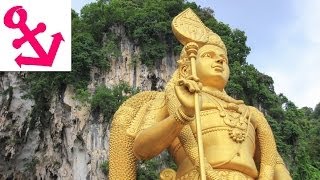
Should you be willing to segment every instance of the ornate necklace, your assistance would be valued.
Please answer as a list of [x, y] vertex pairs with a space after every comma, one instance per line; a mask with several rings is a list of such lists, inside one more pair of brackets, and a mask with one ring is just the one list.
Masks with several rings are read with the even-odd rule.
[[[248, 123], [250, 119], [250, 117], [248, 117], [248, 108], [246, 108], [244, 112], [239, 110], [239, 104], [243, 104], [243, 101], [239, 100], [236, 100], [225, 94], [220, 92], [202, 91], [208, 94], [211, 101], [216, 102], [218, 105], [217, 109], [218, 107], [220, 117], [222, 117], [225, 124], [229, 127], [228, 132], [229, 130], [229, 137], [234, 141], [238, 143], [242, 143], [245, 139], [247, 137], [248, 131]], [[216, 99], [216, 98], [220, 99], [226, 102], [228, 104], [224, 106]]]
[[229, 96], [225, 93], [218, 91], [211, 91], [204, 89], [202, 89], [202, 92], [204, 92], [208, 94], [218, 98], [224, 101], [229, 103], [240, 104], [244, 104], [244, 101], [240, 100], [237, 100]]

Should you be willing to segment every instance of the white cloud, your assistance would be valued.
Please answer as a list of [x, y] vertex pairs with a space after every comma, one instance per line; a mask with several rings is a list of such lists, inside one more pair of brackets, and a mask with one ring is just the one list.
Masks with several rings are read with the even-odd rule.
[[296, 0], [295, 3], [295, 10], [299, 18], [297, 19], [297, 23], [302, 24], [301, 29], [303, 30], [304, 34], [303, 34], [308, 41], [319, 44], [320, 42], [319, 29], [320, 31], [320, 10], [319, 12], [320, 6], [320, 1], [318, 0], [310, 0], [304, 1]]
[[275, 84], [275, 88], [278, 93], [282, 92], [299, 107], [308, 106], [314, 108], [316, 104], [320, 102], [320, 69], [319, 71], [320, 63], [320, 10], [320, 1], [316, 0], [300, 1], [294, 1], [293, 11], [296, 18], [291, 21], [286, 25], [282, 26], [282, 29], [279, 29], [278, 40], [275, 45], [275, 55], [278, 59], [282, 67], [272, 67], [267, 70], [267, 74], [269, 74], [273, 77]]

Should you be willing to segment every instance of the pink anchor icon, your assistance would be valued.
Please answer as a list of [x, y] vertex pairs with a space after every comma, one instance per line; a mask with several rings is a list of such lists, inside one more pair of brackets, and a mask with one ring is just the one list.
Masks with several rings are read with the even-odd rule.
[[[4, 17], [4, 23], [8, 28], [15, 29], [19, 29], [25, 35], [20, 38], [14, 40], [12, 44], [14, 48], [19, 49], [24, 43], [28, 42], [33, 48], [39, 57], [26, 57], [22, 56], [22, 52], [15, 60], [21, 69], [21, 64], [25, 65], [52, 66], [54, 60], [60, 45], [61, 41], [64, 41], [62, 34], [60, 32], [52, 35], [53, 39], [48, 53], [45, 51], [35, 36], [40, 33], [44, 32], [46, 30], [46, 26], [43, 22], [39, 23], [35, 29], [31, 30], [29, 28], [26, 24], [27, 18], [27, 13], [25, 9], [21, 6], [15, 6], [7, 11]], [[19, 17], [19, 22], [17, 23], [13, 22], [14, 13], [17, 13]]]

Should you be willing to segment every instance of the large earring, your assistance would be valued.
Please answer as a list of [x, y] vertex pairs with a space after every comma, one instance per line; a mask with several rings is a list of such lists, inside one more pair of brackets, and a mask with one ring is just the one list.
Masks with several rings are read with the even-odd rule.
[[190, 76], [190, 64], [188, 63], [187, 63], [180, 65], [180, 66], [179, 70], [180, 68], [180, 77], [183, 78], [188, 78], [186, 77]]

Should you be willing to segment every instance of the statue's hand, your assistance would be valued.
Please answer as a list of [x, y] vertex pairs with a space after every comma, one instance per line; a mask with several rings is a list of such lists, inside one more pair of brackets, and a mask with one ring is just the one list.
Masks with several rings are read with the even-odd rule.
[[[175, 92], [177, 97], [181, 104], [181, 107], [184, 113], [190, 117], [193, 117], [195, 112], [194, 106], [195, 108], [194, 94], [200, 92], [202, 88], [202, 84], [199, 82], [199, 78], [194, 76], [190, 76], [187, 78], [178, 80], [178, 81], [175, 87]], [[199, 101], [200, 99], [199, 105], [200, 103], [200, 110], [201, 108], [202, 103], [201, 100], [201, 96], [199, 96]]]
[[289, 172], [285, 166], [284, 164], [276, 164], [275, 169], [275, 171], [274, 180], [292, 180], [292, 179]]
[[262, 163], [261, 162], [260, 172], [258, 180], [265, 180], [274, 179], [274, 167], [269, 165], [265, 165]]

